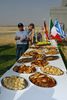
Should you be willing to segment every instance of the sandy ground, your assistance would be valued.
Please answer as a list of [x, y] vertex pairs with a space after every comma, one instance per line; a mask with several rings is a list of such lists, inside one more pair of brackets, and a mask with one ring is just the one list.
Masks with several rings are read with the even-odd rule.
[[[12, 27], [14, 26], [8, 27], [10, 26], [6, 26], [4, 27], [0, 27], [0, 45], [9, 44], [13, 44], [14, 43], [15, 45], [15, 39], [14, 41], [16, 31], [18, 30], [17, 26]], [[39, 27], [35, 27], [35, 31], [37, 32], [40, 31], [41, 28]]]
[[[7, 26], [1, 27], [0, 25], [0, 33], [14, 33], [18, 30], [17, 26]], [[41, 27], [37, 26], [36, 25], [35, 30], [36, 32], [41, 30]], [[24, 27], [27, 28], [27, 27], [28, 26]]]
[[15, 39], [14, 41], [15, 35], [15, 34], [18, 29], [17, 27], [11, 27], [5, 26], [7, 27], [0, 27], [0, 45], [9, 44], [15, 44]]
[[16, 27], [10, 27], [6, 26], [4, 27], [0, 27], [0, 33], [12, 33], [17, 31], [19, 29]]
[[8, 34], [4, 33], [6, 34], [0, 35], [0, 45], [11, 44], [15, 44], [15, 40], [14, 37], [15, 39], [15, 34], [12, 33]]

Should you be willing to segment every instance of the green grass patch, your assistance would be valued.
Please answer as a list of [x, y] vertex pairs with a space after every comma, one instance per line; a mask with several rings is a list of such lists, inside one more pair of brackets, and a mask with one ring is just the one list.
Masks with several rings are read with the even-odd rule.
[[15, 61], [16, 57], [16, 51], [15, 53], [16, 50], [15, 45], [14, 45], [8, 44], [10, 45], [6, 45], [0, 46], [0, 76], [2, 76], [6, 71], [10, 69], [15, 62], [16, 60]]
[[62, 41], [64, 42], [58, 43], [58, 47], [63, 60], [67, 70], [67, 58], [66, 60], [67, 56], [67, 52], [65, 55], [64, 53], [66, 49], [65, 50], [64, 46], [67, 46], [67, 42], [66, 41]]
[[67, 70], [67, 61], [65, 57], [61, 48], [59, 48], [62, 58], [66, 67]]

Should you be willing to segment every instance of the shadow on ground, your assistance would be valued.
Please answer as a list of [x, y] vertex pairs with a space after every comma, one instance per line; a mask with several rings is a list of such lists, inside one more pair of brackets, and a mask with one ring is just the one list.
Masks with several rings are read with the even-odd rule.
[[[67, 60], [66, 60], [64, 55], [61, 49], [62, 48], [59, 49], [62, 57], [65, 65], [66, 67], [67, 70]], [[66, 56], [67, 56], [67, 55], [66, 54]]]
[[1, 55], [0, 58], [0, 64], [7, 62], [10, 60], [14, 60], [16, 56], [14, 55]]
[[10, 66], [8, 66], [0, 70], [0, 77], [2, 75], [12, 67], [12, 65]]
[[0, 53], [6, 50], [10, 49], [14, 47], [13, 45], [8, 45], [10, 44], [6, 45], [0, 46]]

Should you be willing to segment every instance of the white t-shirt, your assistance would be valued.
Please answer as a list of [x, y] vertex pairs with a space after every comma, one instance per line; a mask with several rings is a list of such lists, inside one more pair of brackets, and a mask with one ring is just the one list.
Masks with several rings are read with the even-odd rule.
[[24, 39], [26, 39], [28, 35], [27, 31], [20, 31], [16, 32], [16, 37], [20, 37], [20, 40], [18, 40], [17, 39], [16, 44], [27, 44], [27, 40]]

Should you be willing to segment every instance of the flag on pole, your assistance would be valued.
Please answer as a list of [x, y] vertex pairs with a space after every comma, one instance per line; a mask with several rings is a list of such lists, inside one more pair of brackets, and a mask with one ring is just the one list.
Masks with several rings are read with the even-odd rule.
[[58, 20], [56, 18], [54, 25], [55, 26], [58, 33], [61, 37], [62, 39], [66, 38], [66, 35], [61, 26]]
[[51, 30], [54, 25], [52, 19], [50, 21], [50, 32], [51, 34]]
[[51, 30], [51, 34], [52, 38], [57, 39], [55, 40], [61, 41], [66, 38], [66, 35], [63, 30], [58, 20], [56, 18], [53, 28]]
[[46, 23], [46, 21], [44, 21], [44, 31], [46, 35], [46, 39], [49, 39], [48, 30]]
[[51, 30], [51, 35], [52, 39], [56, 39], [58, 41], [62, 41], [62, 39], [58, 33], [55, 26], [53, 26], [53, 28]]

